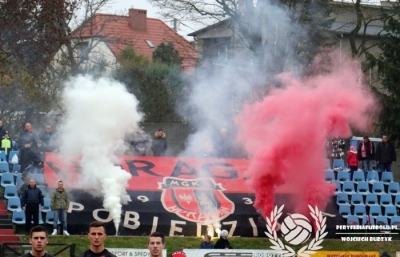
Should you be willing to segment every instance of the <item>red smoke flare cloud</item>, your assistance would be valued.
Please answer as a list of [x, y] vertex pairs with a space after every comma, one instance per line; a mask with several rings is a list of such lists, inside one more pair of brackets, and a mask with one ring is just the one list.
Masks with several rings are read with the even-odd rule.
[[327, 159], [325, 147], [327, 140], [335, 137], [346, 138], [352, 136], [352, 128], [364, 132], [370, 130], [372, 126], [372, 121], [376, 114], [376, 101], [368, 87], [360, 82], [362, 77], [358, 62], [351, 60], [335, 60], [336, 52], [323, 56], [318, 56], [312, 65], [314, 73], [299, 81], [288, 74], [282, 74], [278, 78], [284, 86], [273, 90], [261, 102], [253, 103], [245, 106], [243, 111], [235, 118], [239, 128], [238, 135], [238, 140], [245, 148], [250, 160], [248, 172], [249, 182], [256, 195], [255, 206], [264, 216], [269, 215], [274, 206], [274, 192], [281, 186], [290, 187], [297, 197], [293, 207], [299, 213], [308, 213], [308, 204], [324, 209], [335, 188], [324, 181], [324, 171], [327, 167]]

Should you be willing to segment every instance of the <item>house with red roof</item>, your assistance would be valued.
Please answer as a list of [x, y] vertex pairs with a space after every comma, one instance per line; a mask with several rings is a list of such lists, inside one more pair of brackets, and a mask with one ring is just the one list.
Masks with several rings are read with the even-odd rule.
[[[69, 63], [74, 62], [81, 66], [93, 66], [98, 65], [110, 70], [118, 64], [117, 59], [123, 49], [128, 46], [132, 46], [138, 54], [146, 56], [151, 60], [153, 51], [162, 43], [172, 43], [178, 51], [182, 61], [182, 69], [186, 71], [191, 71], [197, 62], [197, 53], [191, 43], [159, 19], [152, 18], [148, 18], [146, 10], [131, 8], [127, 16], [108, 14], [96, 14], [72, 32], [73, 43], [69, 46], [69, 52], [74, 52], [74, 60], [69, 60]], [[62, 49], [56, 57], [57, 63], [62, 63], [61, 59], [71, 55], [68, 51], [68, 46]]]

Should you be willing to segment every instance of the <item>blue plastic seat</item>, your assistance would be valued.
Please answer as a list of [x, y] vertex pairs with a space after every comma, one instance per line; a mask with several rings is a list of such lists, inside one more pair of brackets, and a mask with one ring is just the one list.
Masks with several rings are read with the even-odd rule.
[[342, 159], [334, 159], [333, 162], [333, 169], [342, 169], [342, 171], [345, 167], [344, 160]]
[[351, 194], [355, 193], [354, 183], [351, 181], [345, 181], [343, 184], [342, 192], [346, 193], [347, 194]]
[[351, 204], [355, 206], [356, 205], [365, 205], [364, 203], [363, 196], [362, 194], [354, 193], [351, 197]]
[[372, 193], [378, 194], [379, 195], [385, 194], [384, 185], [382, 182], [374, 182], [372, 188]]
[[3, 162], [7, 162], [5, 151], [0, 151], [0, 160]]
[[394, 205], [399, 208], [400, 208], [400, 194], [398, 195], [396, 195]]
[[337, 174], [337, 181], [341, 182], [339, 183], [344, 183], [345, 181], [349, 181], [349, 173], [346, 171], [339, 171]]
[[24, 224], [26, 223], [25, 212], [22, 210], [14, 210], [12, 213], [12, 223], [17, 224]]
[[389, 225], [388, 218], [386, 216], [378, 215], [380, 216], [375, 217], [375, 224], [378, 225]]
[[385, 207], [388, 206], [393, 206], [392, 197], [391, 195], [387, 194], [383, 194], [381, 195], [380, 196], [380, 205]]
[[15, 185], [10, 185], [5, 187], [4, 196], [7, 199], [14, 197], [18, 197], [18, 194], [17, 189]]
[[13, 173], [18, 172], [19, 172], [19, 165], [17, 164], [13, 164], [12, 168], [12, 172], [15, 172]]
[[359, 218], [355, 215], [348, 215], [347, 218], [347, 224], [350, 225], [359, 225]]
[[390, 225], [397, 225], [397, 228], [399, 231], [400, 227], [400, 216], [394, 216], [392, 217], [391, 217], [390, 221]]
[[372, 206], [379, 206], [378, 198], [376, 194], [371, 193], [371, 194], [366, 195], [366, 199], [365, 203], [366, 205], [371, 207]]
[[327, 169], [331, 169], [332, 167], [331, 168], [330, 160], [328, 159], [326, 159], [326, 165]]
[[4, 173], [1, 177], [1, 183], [0, 183], [2, 187], [5, 187], [11, 185], [15, 185], [14, 180], [14, 175], [11, 173]]
[[18, 181], [21, 181], [22, 177], [22, 173], [16, 173], [18, 174], [14, 174], [15, 178], [15, 183], [16, 185], [20, 182]]
[[347, 216], [352, 214], [351, 213], [350, 205], [339, 205], [339, 213], [345, 218], [349, 217]]
[[43, 174], [31, 174], [31, 176], [30, 174], [31, 178], [35, 180], [37, 184], [40, 183], [45, 183], [45, 178]]
[[37, 185], [37, 188], [41, 190], [44, 197], [49, 197], [49, 195], [47, 187], [44, 185]]
[[354, 215], [358, 216], [359, 218], [363, 218], [364, 215], [367, 215], [365, 206], [363, 205], [356, 205], [354, 208]]
[[336, 193], [341, 193], [342, 192], [341, 187], [341, 183], [338, 181], [334, 181], [334, 182], [336, 186], [335, 193], [338, 194]]
[[0, 171], [7, 172], [8, 174], [9, 170], [9, 164], [5, 161], [0, 161]]
[[357, 190], [356, 192], [363, 195], [368, 195], [370, 193], [369, 186], [368, 182], [358, 182], [357, 186]]
[[335, 180], [335, 176], [333, 170], [326, 170], [325, 173], [325, 180], [328, 181], [333, 181]]
[[44, 204], [43, 207], [42, 212], [47, 212], [51, 211], [51, 199], [47, 197], [46, 197], [44, 198], [43, 199]]
[[364, 172], [362, 171], [357, 171], [353, 173], [353, 181], [356, 182], [361, 182], [365, 181], [365, 179]]
[[375, 218], [378, 216], [382, 216], [382, 213], [381, 206], [377, 205], [379, 206], [374, 205], [372, 206], [370, 206], [369, 215]]
[[12, 211], [10, 212], [14, 211], [17, 211], [22, 209], [21, 206], [21, 202], [19, 197], [12, 197], [8, 199], [7, 206], [7, 210]]
[[12, 161], [15, 155], [18, 157], [18, 153], [20, 152], [17, 151], [10, 151], [9, 157], [9, 161], [7, 162], [14, 164], [18, 164], [18, 161], [17, 163], [13, 163]]
[[375, 225], [374, 218], [372, 218], [368, 215], [364, 215], [362, 219], [362, 225]]
[[390, 218], [395, 216], [399, 216], [397, 214], [397, 210], [395, 206], [393, 205], [389, 206], [386, 206], [385, 209], [385, 216], [389, 217]]
[[350, 205], [348, 195], [345, 193], [344, 193], [340, 192], [342, 193], [337, 193], [336, 203], [339, 205]]
[[389, 185], [389, 183], [394, 181], [393, 177], [393, 173], [391, 172], [385, 171], [387, 172], [382, 172], [381, 182], [385, 184], [385, 185]]
[[377, 171], [368, 171], [367, 176], [367, 181], [370, 182], [379, 181], [379, 175]]
[[390, 184], [389, 182], [388, 190], [388, 194], [390, 194], [395, 196], [399, 194], [400, 194], [400, 187], [398, 182], [391, 182]]
[[[54, 222], [54, 212], [50, 211], [46, 212], [46, 214], [45, 223], [48, 224], [52, 225]], [[61, 224], [60, 220], [58, 220], [57, 224]]]

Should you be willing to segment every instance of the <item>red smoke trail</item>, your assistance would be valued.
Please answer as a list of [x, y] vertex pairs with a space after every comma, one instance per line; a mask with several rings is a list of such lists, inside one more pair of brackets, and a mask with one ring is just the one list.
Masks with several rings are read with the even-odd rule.
[[254, 190], [256, 195], [255, 208], [261, 212], [264, 216], [269, 215], [274, 206], [274, 191], [284, 184], [289, 187], [296, 196], [294, 209], [301, 213], [308, 213], [308, 204], [323, 209], [327, 203], [334, 190], [333, 186], [329, 186], [324, 179], [324, 171], [326, 167], [326, 156], [325, 147], [327, 139], [335, 137], [347, 138], [351, 136], [351, 127], [363, 132], [371, 128], [373, 115], [376, 114], [376, 103], [372, 94], [365, 85], [360, 84], [361, 73], [358, 68], [359, 62], [348, 60], [337, 61], [332, 53], [324, 57], [318, 56], [312, 66], [314, 71], [320, 71], [300, 81], [293, 78], [288, 74], [278, 76], [284, 87], [279, 89], [275, 89], [261, 102], [254, 103], [246, 106], [236, 119], [239, 128], [238, 141], [243, 144], [251, 160], [248, 172], [250, 185]]

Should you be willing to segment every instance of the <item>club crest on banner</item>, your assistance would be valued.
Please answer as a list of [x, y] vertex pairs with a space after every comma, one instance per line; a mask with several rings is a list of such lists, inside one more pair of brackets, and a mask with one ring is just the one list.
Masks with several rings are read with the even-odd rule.
[[222, 220], [234, 212], [234, 203], [227, 198], [223, 193], [224, 189], [221, 184], [217, 184], [213, 179], [182, 179], [171, 177], [164, 177], [163, 182], [159, 184], [159, 189], [163, 190], [161, 197], [161, 201], [165, 209], [169, 212], [174, 213], [183, 219], [193, 222], [209, 222]]

